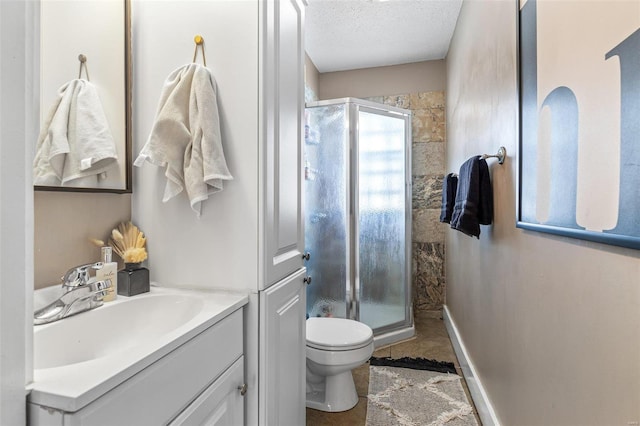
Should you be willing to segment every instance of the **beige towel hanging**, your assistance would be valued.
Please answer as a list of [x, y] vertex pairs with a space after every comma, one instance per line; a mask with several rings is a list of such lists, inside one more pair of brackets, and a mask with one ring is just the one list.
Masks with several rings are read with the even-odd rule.
[[193, 63], [178, 68], [169, 75], [163, 87], [155, 120], [149, 137], [133, 165], [140, 167], [147, 161], [159, 167], [165, 167], [166, 184], [162, 202], [166, 202], [186, 190], [191, 207], [199, 216], [201, 212], [201, 203], [214, 193], [223, 190], [223, 181], [233, 179], [227, 167], [222, 145], [215, 83], [211, 72], [204, 66]]

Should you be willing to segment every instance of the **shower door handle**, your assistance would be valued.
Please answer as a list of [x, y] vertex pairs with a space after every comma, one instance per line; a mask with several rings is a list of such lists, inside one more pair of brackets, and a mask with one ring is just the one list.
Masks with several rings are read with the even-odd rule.
[[308, 285], [310, 285], [312, 281], [312, 277], [310, 276], [303, 278], [303, 282]]

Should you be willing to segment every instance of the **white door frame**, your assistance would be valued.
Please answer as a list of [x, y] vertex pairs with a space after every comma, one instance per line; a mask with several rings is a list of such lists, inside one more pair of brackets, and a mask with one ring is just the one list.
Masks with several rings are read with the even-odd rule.
[[39, 1], [0, 1], [0, 355], [0, 424], [26, 424], [26, 385], [32, 381], [33, 371], [33, 345], [32, 314], [33, 292], [33, 237], [34, 229], [32, 171], [34, 147], [38, 133], [39, 109]]

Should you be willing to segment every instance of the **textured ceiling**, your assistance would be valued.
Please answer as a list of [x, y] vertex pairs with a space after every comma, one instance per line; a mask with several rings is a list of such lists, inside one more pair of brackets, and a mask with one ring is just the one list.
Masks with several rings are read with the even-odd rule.
[[320, 72], [326, 72], [373, 67], [440, 59], [446, 56], [463, 0], [310, 0], [306, 12], [305, 35], [306, 51]]

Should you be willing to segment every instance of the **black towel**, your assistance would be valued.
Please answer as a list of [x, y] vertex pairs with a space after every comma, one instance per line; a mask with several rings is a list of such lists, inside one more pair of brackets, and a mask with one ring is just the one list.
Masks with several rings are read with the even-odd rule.
[[492, 223], [493, 211], [493, 198], [492, 189], [488, 167], [486, 161], [478, 156], [469, 159], [460, 168], [455, 204], [451, 220], [451, 228], [458, 230], [470, 236], [480, 237], [480, 224], [487, 225]]
[[458, 177], [453, 173], [449, 173], [451, 174], [446, 175], [443, 181], [442, 194], [442, 204], [441, 209], [440, 222], [445, 223], [450, 223], [454, 207], [456, 197], [456, 193], [458, 182]]

